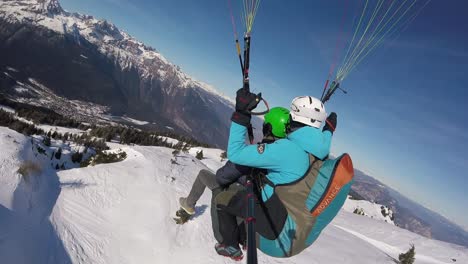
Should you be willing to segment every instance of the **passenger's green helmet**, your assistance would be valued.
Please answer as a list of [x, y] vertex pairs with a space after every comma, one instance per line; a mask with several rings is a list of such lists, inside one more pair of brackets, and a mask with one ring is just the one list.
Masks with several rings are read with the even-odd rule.
[[281, 107], [273, 107], [275, 108], [271, 108], [269, 112], [264, 116], [264, 125], [271, 125], [271, 132], [274, 136], [278, 138], [285, 138], [289, 129], [290, 121], [290, 112], [288, 109]]

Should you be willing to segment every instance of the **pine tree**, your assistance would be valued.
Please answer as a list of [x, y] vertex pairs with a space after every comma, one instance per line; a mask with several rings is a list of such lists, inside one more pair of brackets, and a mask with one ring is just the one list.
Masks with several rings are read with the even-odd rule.
[[107, 132], [109, 133], [105, 135], [105, 138], [107, 142], [111, 142], [113, 138], [113, 134], [111, 132]]
[[384, 206], [381, 206], [381, 213], [385, 218], [388, 214], [388, 212]]
[[400, 264], [413, 264], [415, 259], [415, 248], [413, 244], [411, 244], [411, 248], [405, 253], [400, 254], [399, 257]]
[[79, 152], [76, 152], [72, 154], [71, 159], [73, 163], [80, 163], [82, 161], [83, 155], [83, 154]]
[[57, 152], [55, 154], [55, 158], [58, 160], [60, 160], [62, 152], [62, 150], [60, 147]]
[[182, 149], [182, 150], [184, 153], [188, 153], [191, 147], [187, 142], [186, 145], [185, 143]]
[[183, 142], [179, 141], [178, 141], [176, 145], [175, 144], [174, 149], [178, 150], [182, 150], [183, 146]]
[[47, 137], [44, 137], [43, 142], [44, 145], [50, 147], [51, 145], [51, 140], [49, 136], [45, 136]]
[[225, 150], [224, 152], [223, 152], [220, 154], [221, 162], [225, 160], [227, 158], [227, 154]]
[[196, 158], [200, 160], [202, 160], [204, 158], [203, 154], [203, 150], [200, 150], [200, 151], [196, 153]]
[[64, 142], [68, 140], [70, 137], [70, 135], [67, 131], [63, 136], [63, 140]]
[[179, 149], [175, 149], [172, 153], [174, 157], [180, 154], [180, 150]]

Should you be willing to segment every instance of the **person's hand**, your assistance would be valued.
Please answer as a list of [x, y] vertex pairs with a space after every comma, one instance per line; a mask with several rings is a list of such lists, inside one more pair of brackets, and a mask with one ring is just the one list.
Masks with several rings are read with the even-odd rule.
[[247, 127], [250, 125], [251, 117], [251, 111], [256, 108], [261, 100], [261, 93], [257, 94], [251, 93], [247, 87], [243, 87], [237, 91], [235, 111], [232, 116], [231, 120], [236, 123]]
[[334, 130], [335, 131], [337, 124], [337, 114], [334, 112], [333, 112], [327, 117], [325, 126], [323, 127], [323, 131], [329, 131], [333, 134]]
[[251, 93], [248, 88], [242, 88], [237, 91], [236, 98], [236, 111], [241, 112], [245, 112], [247, 113], [251, 111], [256, 108], [256, 107], [259, 103], [261, 99], [261, 93], [257, 94]]

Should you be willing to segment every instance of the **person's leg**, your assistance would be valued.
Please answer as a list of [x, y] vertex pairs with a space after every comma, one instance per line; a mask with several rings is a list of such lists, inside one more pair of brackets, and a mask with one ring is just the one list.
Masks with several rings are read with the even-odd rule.
[[239, 226], [237, 221], [237, 217], [229, 213], [224, 210], [218, 210], [219, 231], [222, 237], [222, 243], [216, 243], [215, 248], [216, 252], [220, 255], [224, 256], [229, 257], [235, 260], [240, 260], [244, 257], [242, 251], [239, 247], [239, 243], [238, 240], [240, 231]]
[[219, 221], [217, 211], [216, 196], [223, 190], [220, 188], [216, 188], [212, 190], [211, 209], [211, 213], [212, 227], [213, 233], [216, 240], [220, 243], [222, 243], [223, 239], [219, 230]]
[[220, 233], [223, 239], [221, 243], [227, 246], [231, 246], [238, 249], [239, 247], [238, 243], [239, 233], [239, 229], [237, 219], [237, 217], [245, 218], [246, 211], [245, 194], [245, 188], [240, 188], [230, 187], [229, 189], [222, 192], [216, 196], [216, 200], [219, 230]]
[[212, 190], [219, 187], [219, 186], [216, 181], [216, 178], [215, 174], [207, 170], [203, 169], [199, 172], [199, 173], [195, 181], [192, 186], [192, 188], [188, 196], [187, 197], [187, 205], [193, 207], [194, 207], [198, 200], [199, 200], [205, 189], [207, 187], [211, 190]]
[[[220, 188], [215, 188], [212, 192], [211, 214], [212, 222], [212, 227], [215, 238], [219, 243], [223, 243], [223, 238], [220, 231], [220, 225], [218, 213], [218, 202], [230, 199], [229, 197], [232, 197], [236, 192], [244, 190], [245, 188], [243, 185], [236, 183], [230, 185], [230, 187], [226, 190], [224, 190]], [[218, 198], [216, 197], [221, 194], [220, 198], [216, 199]], [[228, 192], [227, 194], [224, 192]]]
[[238, 240], [239, 244], [241, 245], [244, 250], [246, 250], [247, 244], [247, 232], [245, 222], [243, 219], [240, 224], [239, 221], [239, 217], [238, 219], [238, 229], [239, 227]]
[[207, 186], [211, 190], [218, 188], [219, 186], [216, 181], [216, 175], [211, 172], [207, 170], [202, 169], [197, 176], [193, 184], [189, 194], [186, 198], [182, 197], [179, 199], [180, 205], [187, 213], [191, 214], [195, 214], [195, 206], [198, 200], [199, 200], [205, 189]]
[[[218, 205], [218, 212], [221, 236], [224, 238], [223, 243], [228, 244], [233, 246], [237, 245], [238, 239], [240, 235], [237, 222], [234, 223], [231, 218], [239, 217], [245, 219], [247, 216], [248, 211], [247, 196], [248, 192], [244, 189], [233, 193], [226, 193], [224, 196], [218, 195], [217, 200], [219, 200]], [[258, 198], [255, 203], [254, 212], [256, 223], [256, 232], [268, 239], [275, 240], [281, 232], [287, 217], [287, 211], [275, 193], [267, 202], [259, 202]]]

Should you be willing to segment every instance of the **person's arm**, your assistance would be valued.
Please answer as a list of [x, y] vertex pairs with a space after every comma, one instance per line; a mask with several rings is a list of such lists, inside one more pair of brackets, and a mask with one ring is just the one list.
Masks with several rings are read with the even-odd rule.
[[245, 142], [247, 134], [247, 128], [250, 124], [251, 120], [251, 111], [257, 106], [261, 99], [261, 93], [257, 94], [254, 94], [249, 91], [248, 83], [244, 87], [238, 90], [236, 96], [236, 102], [235, 111], [231, 118], [232, 122], [231, 123], [230, 133], [227, 152], [228, 158], [231, 162], [241, 165], [252, 167], [268, 169], [279, 169], [282, 159], [286, 154], [288, 150], [284, 151], [276, 142], [271, 144], [246, 145]]
[[311, 153], [311, 154], [318, 158], [323, 160], [325, 158], [329, 155], [331, 147], [332, 137], [332, 133], [329, 131], [323, 131], [323, 132], [317, 129], [315, 129], [316, 133], [316, 136], [311, 138], [311, 145], [312, 143], [314, 147]]
[[319, 133], [316, 138], [319, 141], [315, 143], [318, 147], [316, 153], [311, 153], [317, 157], [317, 158], [322, 159], [326, 158], [329, 154], [330, 153], [332, 136], [336, 128], [337, 124], [337, 114], [333, 111], [327, 118], [325, 122], [325, 124], [322, 130], [322, 131], [317, 130]]
[[247, 129], [245, 126], [237, 124], [236, 122], [232, 122], [231, 125], [227, 153], [228, 159], [234, 163], [251, 167], [269, 169], [275, 169], [279, 168], [280, 161], [285, 152], [280, 149], [279, 145], [275, 143], [269, 144], [246, 145], [245, 142], [247, 133]]

